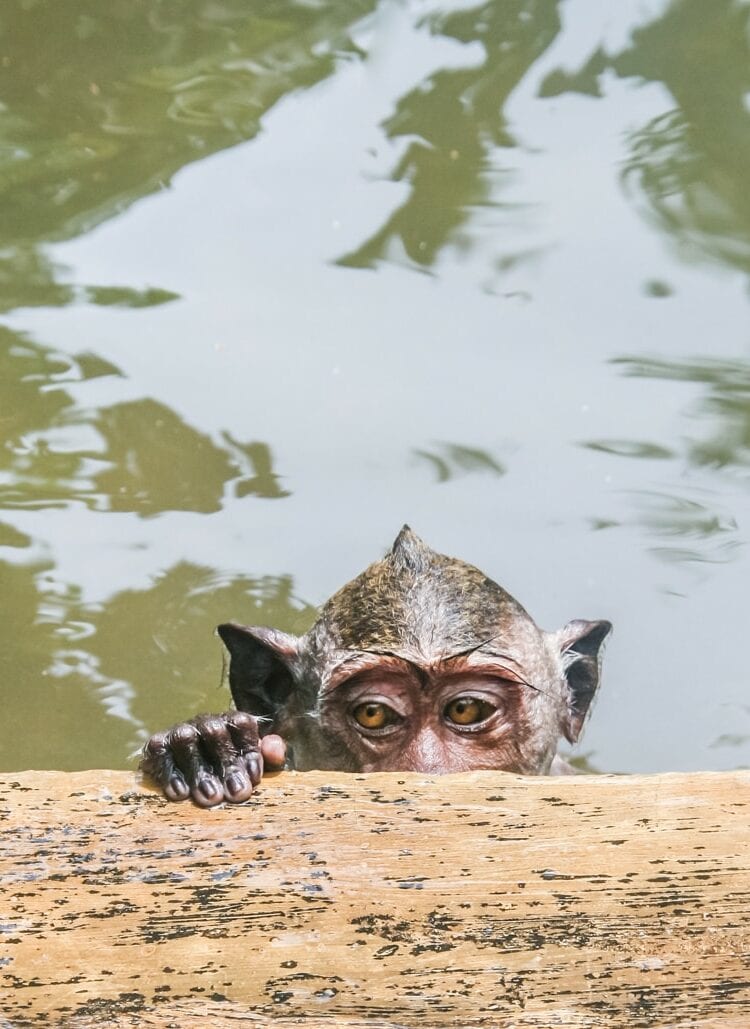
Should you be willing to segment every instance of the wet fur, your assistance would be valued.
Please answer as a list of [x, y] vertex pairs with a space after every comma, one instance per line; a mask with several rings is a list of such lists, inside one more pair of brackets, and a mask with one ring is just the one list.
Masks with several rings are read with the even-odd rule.
[[[513, 732], [498, 742], [490, 737], [471, 739], [471, 746], [450, 747], [448, 772], [464, 767], [499, 768], [530, 774], [549, 773], [561, 737], [576, 740], [599, 683], [602, 645], [612, 626], [607, 622], [574, 621], [557, 633], [544, 633], [510, 594], [472, 565], [434, 552], [405, 525], [388, 554], [338, 591], [322, 608], [319, 617], [306, 635], [298, 638], [270, 629], [225, 625], [218, 628], [230, 654], [229, 683], [237, 708], [267, 718], [260, 730], [277, 732], [289, 740], [291, 760], [296, 768], [361, 770], [365, 759], [339, 697], [343, 685], [369, 669], [398, 669], [421, 678], [426, 687], [445, 670], [466, 669], [491, 673], [508, 667], [518, 679], [513, 705]], [[414, 761], [405, 746], [402, 756], [389, 757], [395, 771]]]

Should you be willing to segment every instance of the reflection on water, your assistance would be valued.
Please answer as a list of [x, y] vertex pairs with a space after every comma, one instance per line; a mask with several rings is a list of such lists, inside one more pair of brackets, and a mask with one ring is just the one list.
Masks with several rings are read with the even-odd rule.
[[414, 451], [414, 456], [431, 467], [438, 482], [445, 482], [459, 475], [471, 473], [488, 474], [501, 477], [506, 470], [498, 460], [484, 450], [451, 443], [436, 444], [432, 451], [418, 449]]
[[334, 71], [334, 56], [351, 48], [347, 28], [373, 6], [367, 2], [298, 4], [291, 0], [255, 3], [250, 10], [242, 0], [205, 0], [177, 6], [151, 2], [103, 7], [94, 0], [74, 0], [70, 2], [10, 0], [4, 6], [0, 31], [0, 94], [3, 104], [3, 127], [0, 139], [0, 223], [3, 233], [0, 273], [5, 307], [67, 303], [71, 291], [57, 284], [56, 271], [36, 248], [46, 242], [84, 233], [149, 192], [165, 189], [176, 171], [191, 162], [255, 136], [264, 113], [286, 92], [314, 83]]
[[[515, 143], [503, 113], [504, 102], [537, 57], [548, 47], [559, 30], [558, 0], [511, 0], [503, 3], [489, 2], [465, 10], [438, 12], [430, 21], [431, 32], [455, 39], [464, 44], [481, 46], [482, 58], [475, 67], [438, 71], [401, 98], [383, 127], [389, 139], [406, 141], [405, 151], [391, 177], [409, 184], [408, 198], [370, 239], [339, 261], [343, 266], [370, 267], [394, 253], [394, 240], [415, 265], [429, 267], [448, 241], [469, 247], [470, 238], [456, 234], [472, 213], [481, 212], [491, 201], [495, 179], [503, 177], [501, 150]], [[495, 222], [499, 205], [496, 201], [486, 216]]]
[[577, 73], [551, 73], [543, 87], [544, 96], [554, 96], [570, 90], [601, 96], [601, 76], [608, 71], [648, 83], [662, 83], [677, 106], [632, 131], [624, 178], [636, 201], [645, 200], [650, 211], [679, 244], [750, 271], [750, 194], [746, 186], [750, 161], [750, 62], [747, 55], [750, 36], [750, 8], [737, 0], [717, 0], [708, 5], [701, 0], [678, 0], [666, 6], [663, 16], [633, 30], [630, 46], [612, 54], [598, 49]]
[[616, 519], [591, 519], [591, 527], [597, 531], [625, 525], [636, 525], [649, 544], [648, 551], [660, 560], [677, 565], [688, 563], [725, 563], [733, 560], [746, 545], [740, 534], [736, 519], [725, 511], [718, 510], [720, 502], [713, 491], [699, 498], [634, 489], [621, 498], [622, 514]]
[[652, 459], [668, 459], [675, 455], [667, 448], [651, 442], [632, 440], [599, 440], [586, 442], [583, 445], [592, 450], [619, 456]]
[[[710, 507], [702, 502], [684, 497], [653, 494], [633, 495], [629, 498], [637, 513], [637, 520], [647, 533], [655, 537], [678, 539], [680, 543], [650, 547], [651, 552], [663, 560], [676, 563], [695, 562], [721, 563], [731, 561], [744, 543], [737, 538], [737, 523], [733, 517], [719, 514], [714, 509], [715, 498], [711, 498]], [[691, 546], [686, 545], [689, 539]]]
[[655, 534], [670, 536], [682, 536], [705, 537], [732, 532], [738, 528], [734, 518], [721, 519], [703, 504], [695, 500], [682, 497], [643, 493], [639, 498], [644, 519]]
[[273, 499], [282, 499], [292, 494], [282, 486], [282, 478], [274, 472], [271, 450], [266, 443], [254, 442], [243, 444], [234, 439], [229, 433], [224, 433], [223, 438], [229, 451], [244, 474], [233, 483], [234, 495], [239, 499], [249, 495]]
[[[702, 396], [688, 407], [688, 426], [679, 442], [681, 459], [688, 465], [722, 467], [731, 466], [746, 467], [750, 461], [750, 365], [745, 361], [726, 362], [713, 359], [666, 361], [642, 358], [618, 358], [612, 362], [626, 377], [661, 379], [700, 384]], [[674, 563], [697, 562], [722, 563], [733, 560], [745, 545], [735, 516], [724, 509], [716, 488], [703, 491], [700, 498], [641, 490], [633, 490], [628, 498], [628, 506], [645, 532], [654, 537], [680, 537], [681, 544], [651, 546], [652, 553], [662, 560]], [[587, 448], [617, 455], [655, 459], [675, 458], [676, 453], [659, 444], [625, 441], [592, 441], [584, 444]], [[701, 439], [696, 438], [696, 427], [701, 424], [709, 425], [711, 436]], [[683, 544], [686, 537], [694, 540], [692, 547]]]
[[[72, 681], [54, 673], [57, 644], [54, 625], [45, 620], [36, 581], [51, 570], [42, 566], [18, 566], [1, 562], [0, 573], [5, 599], [3, 606], [3, 639], [11, 643], [0, 648], [0, 664], [4, 693], [3, 731], [0, 737], [0, 760], [3, 768], [34, 767], [87, 767], [78, 763], [78, 752], [85, 763], [88, 756], [94, 764], [101, 763], [108, 747], [111, 753], [122, 753], [123, 741], [118, 720], [105, 718], [100, 703], [84, 679], [78, 677]], [[125, 735], [132, 737], [132, 726]]]
[[677, 102], [677, 110], [654, 120], [634, 135], [632, 158], [625, 172], [634, 178], [667, 228], [681, 241], [750, 272], [750, 198], [746, 187], [750, 153], [750, 110], [746, 99], [750, 86], [750, 64], [747, 59], [750, 30], [750, 9], [735, 0], [719, 0], [708, 7], [699, 0], [686, 0], [669, 8], [663, 18], [635, 33], [632, 47], [614, 60], [616, 72], [664, 83]]
[[13, 599], [4, 612], [3, 633], [14, 645], [0, 650], [0, 674], [6, 690], [5, 730], [0, 738], [0, 767], [91, 767], [123, 760], [145, 741], [149, 728], [174, 721], [192, 711], [226, 708], [228, 695], [220, 686], [220, 645], [211, 635], [214, 625], [229, 619], [281, 626], [294, 633], [306, 630], [315, 612], [294, 598], [291, 576], [256, 580], [238, 575], [228, 583], [207, 569], [184, 563], [167, 571], [148, 589], [127, 591], [112, 597], [106, 605], [86, 605], [74, 588], [59, 588], [49, 566], [0, 564], [3, 587]]
[[263, 443], [238, 444], [225, 436], [225, 446], [216, 446], [209, 438], [193, 429], [163, 405], [148, 399], [116, 405], [99, 412], [94, 424], [102, 439], [105, 468], [92, 476], [91, 486], [99, 501], [104, 495], [109, 510], [151, 514], [166, 510], [215, 511], [220, 508], [225, 488], [232, 483], [237, 496], [252, 494], [267, 497], [282, 497], [289, 494], [279, 488], [277, 476], [273, 473], [270, 449]]
[[[748, 765], [746, 660], [750, 437], [747, 282], [750, 265], [750, 6], [738, 0], [508, 0], [484, 3], [461, 0], [261, 0], [114, 3], [8, 0], [0, 17], [0, 448], [0, 657], [5, 717], [0, 767], [123, 765], [146, 732], [199, 709], [225, 707], [213, 625], [228, 618], [304, 630], [318, 601], [377, 554], [406, 519], [437, 545], [497, 573], [550, 626], [577, 615], [611, 617], [618, 628], [607, 658], [606, 688], [585, 744], [588, 767], [626, 769]], [[711, 648], [711, 691], [700, 673]]]
[[701, 398], [693, 403], [689, 414], [700, 424], [708, 427], [708, 435], [701, 439], [697, 439], [692, 428], [684, 446], [686, 460], [696, 465], [733, 466], [745, 467], [750, 465], [750, 361], [744, 360], [727, 361], [708, 357], [699, 359], [666, 361], [653, 358], [620, 358], [615, 363], [625, 375], [642, 378], [661, 379], [698, 384], [703, 387]]
[[730, 705], [730, 713], [735, 720], [735, 724], [742, 729], [747, 728], [748, 731], [738, 731], [722, 733], [709, 745], [713, 748], [744, 748], [750, 741], [750, 706], [746, 704]]
[[98, 510], [135, 512], [144, 516], [170, 510], [209, 512], [218, 510], [228, 489], [238, 497], [253, 495], [272, 499], [288, 496], [274, 470], [269, 446], [260, 442], [241, 443], [226, 433], [219, 445], [187, 424], [166, 406], [149, 398], [111, 405], [92, 411], [78, 407], [63, 385], [121, 373], [113, 366], [89, 354], [74, 359], [58, 355], [0, 328], [0, 424], [6, 444], [0, 454], [3, 489], [1, 494], [3, 507], [42, 508], [79, 500]]

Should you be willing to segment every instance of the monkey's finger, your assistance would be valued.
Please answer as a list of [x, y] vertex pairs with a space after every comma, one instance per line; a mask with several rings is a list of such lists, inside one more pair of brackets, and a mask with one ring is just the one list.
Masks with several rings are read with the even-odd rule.
[[167, 745], [173, 756], [175, 764], [184, 777], [194, 801], [201, 807], [215, 806], [225, 800], [223, 787], [214, 774], [213, 763], [209, 763], [201, 750], [200, 741], [201, 737], [197, 726], [185, 722], [173, 728], [167, 734]]
[[283, 768], [286, 760], [286, 744], [284, 739], [280, 736], [276, 734], [268, 734], [260, 741], [260, 746], [264, 764], [267, 770], [278, 770]]
[[257, 719], [246, 712], [235, 711], [224, 717], [235, 746], [249, 775], [253, 786], [257, 786], [261, 780], [263, 772], [263, 760], [261, 755]]
[[202, 748], [209, 759], [218, 778], [223, 785], [223, 791], [225, 799], [236, 804], [249, 798], [253, 790], [253, 783], [242, 754], [237, 749], [229, 723], [230, 716], [208, 716], [195, 721], [200, 735]]
[[141, 768], [162, 790], [167, 798], [172, 801], [179, 801], [187, 799], [190, 795], [190, 790], [182, 774], [176, 766], [167, 743], [167, 733], [159, 733], [152, 736], [147, 742], [143, 749], [143, 756], [141, 762]]

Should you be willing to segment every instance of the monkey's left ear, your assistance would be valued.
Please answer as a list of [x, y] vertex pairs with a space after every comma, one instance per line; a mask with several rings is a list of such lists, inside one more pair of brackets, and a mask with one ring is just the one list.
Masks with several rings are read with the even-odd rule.
[[299, 638], [271, 628], [243, 626], [233, 623], [219, 625], [217, 631], [229, 653], [229, 682], [232, 695], [236, 707], [257, 717], [273, 718], [288, 699], [294, 688], [292, 669], [299, 652]]
[[573, 744], [578, 738], [591, 703], [599, 685], [601, 668], [602, 646], [612, 629], [612, 624], [607, 620], [587, 621], [578, 619], [569, 623], [557, 634], [564, 665], [566, 678], [569, 690], [568, 711], [562, 728], [567, 741]]

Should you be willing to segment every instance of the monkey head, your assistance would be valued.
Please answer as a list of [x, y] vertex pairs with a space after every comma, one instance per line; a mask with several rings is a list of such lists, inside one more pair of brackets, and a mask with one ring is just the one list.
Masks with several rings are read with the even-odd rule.
[[543, 632], [513, 597], [474, 566], [434, 552], [405, 525], [388, 554], [338, 591], [323, 607], [317, 620], [305, 636], [295, 637], [273, 629], [226, 624], [217, 629], [229, 653], [229, 683], [236, 707], [261, 719], [261, 734], [278, 733], [287, 741], [294, 767], [366, 771], [398, 770], [436, 773], [477, 769], [499, 769], [528, 774], [548, 774], [561, 737], [572, 743], [577, 740], [599, 683], [602, 644], [611, 630], [610, 622], [574, 620], [557, 632]]

